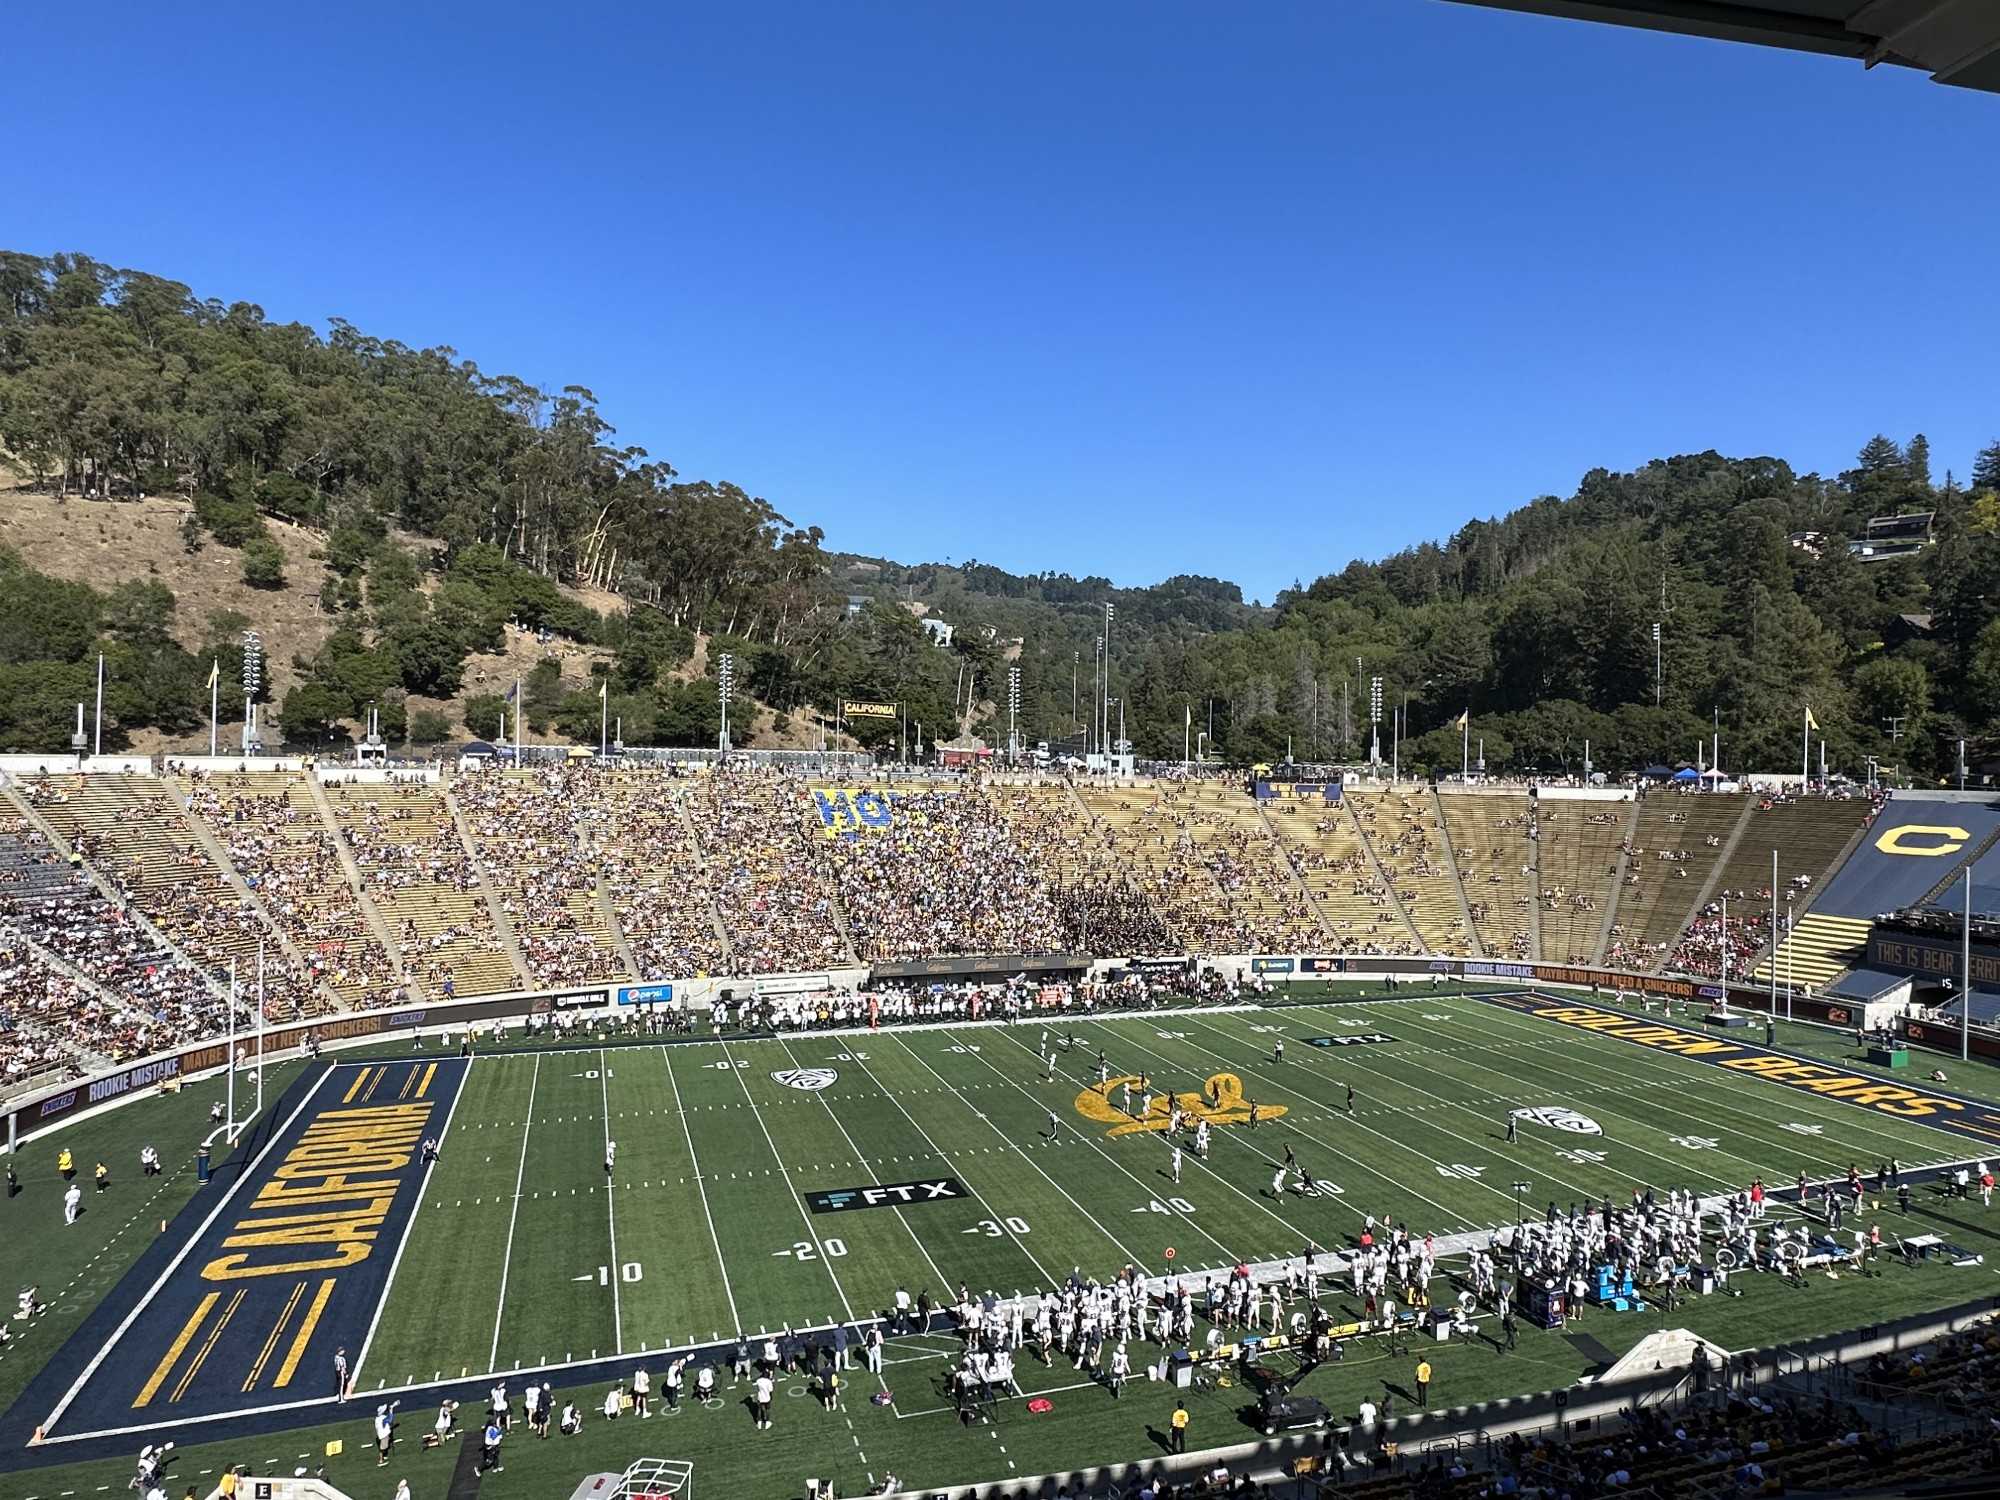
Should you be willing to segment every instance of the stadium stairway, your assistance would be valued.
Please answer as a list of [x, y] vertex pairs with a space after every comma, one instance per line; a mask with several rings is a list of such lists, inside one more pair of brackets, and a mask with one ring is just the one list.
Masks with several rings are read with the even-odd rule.
[[1473, 957], [1486, 957], [1480, 935], [1474, 921], [1453, 847], [1441, 797], [1434, 782], [1427, 790], [1438, 832], [1437, 845], [1442, 863], [1456, 897], [1463, 926]]
[[1502, 961], [1527, 962], [1538, 956], [1538, 910], [1533, 894], [1534, 843], [1527, 836], [1527, 803], [1524, 797], [1470, 791], [1438, 796], [1439, 806], [1470, 916], [1477, 912], [1472, 924], [1485, 957]]
[[[1671, 939], [1659, 955], [1661, 963], [1671, 954], [1681, 938], [1696, 921], [1721, 887], [1721, 877], [1744, 835], [1753, 803], [1752, 799], [1746, 796], [1729, 799], [1737, 803], [1731, 825], [1726, 832], [1720, 849], [1696, 893], [1692, 903], [1683, 913]], [[1650, 966], [1649, 972], [1658, 970], [1660, 961]], [[1704, 798], [1718, 795], [1712, 793], [1694, 794]]]
[[462, 808], [446, 787], [442, 792], [443, 802], [448, 812], [464, 856], [478, 876], [479, 888], [495, 933], [515, 972], [532, 980], [533, 973], [500, 897], [499, 887], [481, 857]]
[[1602, 966], [1615, 922], [1619, 897], [1624, 889], [1631, 862], [1631, 850], [1634, 846], [1638, 820], [1638, 803], [1635, 799], [1626, 806], [1618, 829], [1619, 845], [1611, 872], [1611, 883], [1595, 942], [1588, 960], [1593, 966]]
[[[270, 910], [258, 892], [252, 890], [210, 823], [188, 806], [190, 787], [184, 779], [176, 778], [163, 783], [173, 792], [181, 822], [207, 855], [224, 880], [248, 909], [254, 910], [281, 950], [302, 972], [313, 973], [311, 963], [285, 926]], [[336, 1010], [352, 1008], [348, 997], [341, 996], [325, 979], [316, 979], [313, 984], [325, 1009]]]
[[1382, 860], [1369, 826], [1374, 821], [1375, 809], [1371, 803], [1365, 809], [1354, 796], [1343, 797], [1342, 807], [1359, 840], [1360, 848], [1375, 879], [1387, 893], [1387, 900], [1415, 941], [1417, 952], [1429, 951], [1426, 940], [1403, 900], [1392, 872]]
[[[145, 936], [151, 948], [177, 959], [202, 979], [212, 996], [219, 1002], [227, 998], [226, 988], [212, 973], [169, 940], [136, 903], [129, 902], [105, 874], [88, 862], [77, 859], [74, 867], [80, 871], [103, 900], [124, 910], [126, 918]], [[74, 856], [73, 845], [36, 808], [10, 788], [0, 789], [0, 809], [20, 815], [41, 832], [51, 849], [68, 860]]]
[[366, 899], [365, 886], [348, 844], [340, 835], [333, 806], [317, 774], [306, 777], [307, 791], [320, 826], [330, 835], [338, 862], [370, 933], [390, 957], [399, 982], [420, 995], [424, 993], [397, 940], [393, 928], [374, 904]]
[[593, 898], [600, 919], [627, 971], [634, 977], [643, 977], [635, 954], [619, 922], [605, 878], [600, 872], [594, 881]]
[[[734, 954], [727, 928], [711, 891], [705, 903], [724, 962], [733, 966]], [[694, 852], [694, 857], [699, 858], [700, 841], [694, 819], [685, 796], [676, 796], [673, 800], [681, 825], [685, 831], [688, 849]], [[635, 965], [634, 972], [644, 977], [643, 971]]]

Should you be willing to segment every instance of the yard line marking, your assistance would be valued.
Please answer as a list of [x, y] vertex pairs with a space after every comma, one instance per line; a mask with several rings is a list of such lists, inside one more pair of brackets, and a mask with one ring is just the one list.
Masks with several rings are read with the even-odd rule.
[[427, 1067], [423, 1075], [422, 1080], [415, 1092], [417, 1098], [426, 1097], [438, 1066], [434, 1060]]
[[[812, 1218], [799, 1198], [794, 1193], [793, 1203], [813, 1242], [819, 1262], [825, 1270], [850, 1324], [855, 1321], [853, 1309], [825, 1253]], [[736, 1066], [726, 1041], [721, 1044], [725, 1059], [732, 1064], [728, 1070], [738, 1083], [765, 1138], [774, 1160], [783, 1168], [784, 1163], [762, 1114], [749, 1092], [744, 1068]], [[888, 1389], [884, 1380], [883, 1389]]]
[[[409, 1220], [405, 1223], [386, 1277], [354, 1364], [353, 1381], [358, 1384], [384, 1310], [388, 1303], [402, 1257], [412, 1239], [435, 1163], [424, 1168]], [[473, 1060], [468, 1058], [437, 1139], [440, 1156], [460, 1101], [465, 1095]], [[411, 1076], [416, 1077], [413, 1066]]]
[[239, 1308], [247, 1293], [247, 1288], [237, 1290], [171, 1394], [170, 1401], [178, 1402], [198, 1373], [228, 1324]]
[[[1186, 1153], [1184, 1159], [1191, 1160], [1204, 1169], [1220, 1183], [1246, 1202], [1251, 1204], [1283, 1226], [1289, 1237], [1296, 1237], [1305, 1233], [1299, 1226], [1272, 1210], [1257, 1197], [1253, 1197], [1228, 1179], [1203, 1158], [1190, 1151]], [[1072, 1075], [1063, 1069], [1052, 1065], [1051, 1070], [1054, 1074], [1076, 1083], [1085, 1088], [1091, 1087], [1090, 1082], [1080, 1074]], [[1145, 1190], [1149, 1200], [1157, 1196], [1157, 1190], [1126, 1170], [1126, 1175]], [[1029, 1050], [1024, 1042], [1010, 1032], [1003, 1030], [1000, 1035], [1013, 1043], [1025, 1053]], [[1134, 1043], [1139, 1049], [1171, 1065], [1171, 1060], [1142, 1044]], [[1204, 1229], [1203, 1233], [1227, 1255], [1236, 1258], [1228, 1246], [1217, 1240]], [[1265, 1154], [1251, 1147], [1252, 1151], [1259, 1156]], [[1194, 1221], [1190, 1219], [1189, 1223], [1193, 1227]]]
[[347, 1092], [343, 1097], [343, 1103], [351, 1103], [355, 1101], [357, 1095], [368, 1079], [373, 1070], [372, 1067], [364, 1066], [357, 1073]]
[[[606, 1186], [608, 1223], [611, 1260], [611, 1285], [614, 1301], [614, 1354], [623, 1352], [621, 1285], [616, 1239], [613, 1173], [607, 1172]], [[604, 1113], [604, 1136], [609, 1161], [611, 1139], [607, 1063], [604, 1050], [600, 1048], [598, 1053], [600, 1066], [599, 1071]]]
[[149, 1404], [220, 1297], [220, 1292], [210, 1292], [204, 1296], [132, 1404], [136, 1410]]
[[51, 1431], [86, 1383], [95, 1376], [113, 1349], [204, 1237], [207, 1231], [254, 1174], [253, 1169], [305, 1110], [333, 1071], [329, 1068], [313, 1086], [285, 1122], [269, 1135], [255, 1156], [245, 1162], [236, 1179], [143, 1295], [88, 1362], [40, 1425], [45, 1433]]
[[503, 1253], [503, 1267], [496, 1307], [495, 1322], [489, 1367], [497, 1367], [499, 1342], [511, 1261], [511, 1254], [524, 1176], [529, 1134], [532, 1126], [534, 1097], [538, 1082], [540, 1057], [536, 1057], [527, 1112], [528, 1117], [524, 1122], [520, 1157], [505, 1249]]
[[289, 1384], [317, 1326], [336, 1285], [336, 1279], [330, 1277], [323, 1280], [273, 1383], [275, 1389]]
[[[1063, 1198], [1104, 1235], [1110, 1243], [1118, 1248], [1128, 1261], [1136, 1265], [1146, 1264], [1146, 1257], [1136, 1254], [1092, 1215], [1053, 1178], [1039, 1164], [996, 1124], [981, 1112], [975, 1110], [974, 1113], [999, 1135], [1006, 1146], [1030, 1164]], [[950, 1083], [922, 1054], [912, 1047], [902, 1037], [900, 1033], [896, 1033], [896, 1041], [902, 1046], [949, 1089]], [[986, 1061], [983, 1054], [976, 1054], [979, 1060], [991, 1069], [1005, 1078], [1005, 1074], [994, 1065]], [[1214, 1240], [1213, 1236], [1206, 1236], [1215, 1244], [1226, 1251], [1219, 1241]], [[973, 1108], [968, 1101], [961, 1101], [966, 1103], [968, 1109]], [[1028, 1091], [1024, 1088], [1020, 1090], [1026, 1095]], [[1029, 1098], [1034, 1099], [1033, 1094], [1028, 1094]], [[1114, 1160], [1113, 1165], [1117, 1165]]]
[[[948, 1288], [951, 1284], [920, 1237], [911, 1226], [901, 1206], [892, 1211], [937, 1277], [941, 1287]], [[814, 1095], [821, 1103], [827, 1115], [853, 1150], [859, 1157], [860, 1149], [826, 1099], [824, 1091], [816, 1091]], [[789, 1042], [780, 1042], [794, 1069], [798, 1068], [799, 1062]]]
[[299, 1304], [308, 1282], [300, 1281], [282, 1310], [240, 1390], [246, 1393], [255, 1386]]
[[674, 1098], [676, 1112], [681, 1119], [695, 1181], [730, 1311], [732, 1328], [741, 1331], [742, 1323], [735, 1304], [724, 1257], [721, 1251], [714, 1221], [706, 1197], [703, 1175], [693, 1141], [686, 1113], [683, 1108], [671, 1065], [671, 1052], [663, 1044], [659, 1050]]
[[[1090, 1137], [1080, 1130], [1076, 1130], [1076, 1126], [1070, 1126], [1070, 1130], [1076, 1134], [1076, 1138], [1088, 1146], [1113, 1166], [1124, 1176], [1131, 1179], [1133, 1185], [1143, 1189], [1149, 1199], [1154, 1195], [1154, 1189], [1151, 1184], [1142, 1180], [1133, 1174], [1131, 1168], [1126, 1168], [1126, 1164], [1111, 1154]], [[1014, 1077], [998, 1064], [989, 1060], [984, 1052], [977, 1052], [974, 1055], [989, 1070], [1010, 1084], [1018, 1094], [1022, 1094], [1031, 1100], [1036, 1104], [1036, 1108], [1041, 1108], [1045, 1111], [1048, 1106], [1038, 1098], [1034, 1094], [1026, 1085], [1019, 1082], [1014, 1082]], [[1232, 1252], [1224, 1243], [1193, 1220], [1178, 1210], [1174, 1210], [1174, 1217], [1198, 1234], [1219, 1250], [1230, 1260], [1230, 1264], [1234, 1264], [1235, 1260], [1240, 1260], [1240, 1256], [1236, 1256], [1236, 1252]], [[1143, 1266], [1149, 1262], [1147, 1256], [1132, 1256], [1132, 1264], [1136, 1264], [1136, 1266]], [[1025, 1053], [1028, 1048], [1027, 1042], [1016, 1042], [1016, 1046], [1020, 1046], [1020, 1050]], [[1286, 1224], [1286, 1231], [1296, 1233], [1289, 1224]], [[995, 1033], [999, 1036], [1007, 1036], [1003, 1029]], [[1048, 1114], [1054, 1114], [1054, 1110], [1048, 1110]], [[1042, 1176], [1048, 1176], [1048, 1172], [1042, 1172]], [[1112, 1240], [1112, 1244], [1118, 1244], [1118, 1240]], [[1020, 1150], [1017, 1145], [1013, 1150]], [[1014, 1038], [1008, 1038], [1008, 1040], [1014, 1040]]]
[[[1628, 1136], [1617, 1137], [1620, 1150], [1628, 1149], [1666, 1165], [1674, 1173], [1691, 1175], [1728, 1188], [1734, 1179], [1701, 1166], [1700, 1159], [1707, 1156], [1739, 1162], [1757, 1175], [1775, 1175], [1774, 1169], [1762, 1167], [1755, 1161], [1727, 1150], [1695, 1153], [1686, 1158], [1673, 1158], [1639, 1145]], [[1506, 1078], [1509, 1074], [1469, 1055], [1465, 1049], [1420, 1047], [1424, 1051], [1462, 1062], [1465, 1066]], [[1556, 1064], [1516, 1057], [1519, 1065], [1557, 1080], [1557, 1089], [1568, 1081]], [[1644, 1128], [1659, 1124], [1622, 1111], [1609, 1104], [1593, 1102], [1592, 1107], [1607, 1116]], [[1646, 1087], [1658, 1081], [1643, 1074], [1625, 1074], [1606, 1068], [1608, 1072], [1637, 1087]], [[1473, 1044], [1473, 1050], [1481, 1050], [1481, 1044], [1492, 1045], [1476, 1033], [1464, 1039]], [[1539, 1042], [1523, 1042], [1518, 1050], [1544, 1050]], [[1610, 1090], [1615, 1097], [1630, 1090]], [[1451, 1101], [1441, 1101], [1446, 1108], [1453, 1107]], [[1565, 1059], [1570, 1055], [1566, 1050], [1561, 1055]]]
[[[1404, 1191], [1447, 1216], [1450, 1220], [1467, 1227], [1473, 1227], [1472, 1222], [1465, 1214], [1455, 1211], [1419, 1192], [1412, 1186], [1396, 1179], [1379, 1169], [1374, 1167], [1335, 1144], [1320, 1137], [1309, 1134], [1300, 1127], [1291, 1126], [1297, 1133], [1325, 1149], [1329, 1149], [1350, 1163], [1389, 1184], [1400, 1191]], [[1436, 1158], [1415, 1150], [1391, 1136], [1355, 1121], [1356, 1128], [1366, 1131], [1400, 1150], [1408, 1151], [1435, 1166], [1443, 1164]], [[1280, 1084], [1278, 1088], [1296, 1098], [1305, 1100], [1309, 1105], [1318, 1106], [1323, 1102], [1315, 1100], [1296, 1089], [1289, 1089]], [[1225, 1056], [1198, 1043], [1190, 1042], [1197, 1049], [1220, 1061], [1230, 1062]], [[1287, 1116], [1273, 1122], [1283, 1126], [1291, 1117]], [[1241, 1065], [1240, 1071], [1250, 1072], [1248, 1065]], [[1261, 1079], [1267, 1076], [1260, 1072], [1253, 1075]], [[1226, 1037], [1227, 1033], [1221, 1032], [1216, 1028], [1209, 1028]], [[1140, 1044], [1135, 1044], [1145, 1051], [1151, 1051]], [[1501, 1193], [1502, 1198], [1508, 1198], [1507, 1194]], [[1155, 1052], [1154, 1057], [1162, 1056]], [[1489, 1189], [1497, 1193], [1498, 1189]], [[1355, 1208], [1357, 1214], [1361, 1211]]]
[[[890, 1091], [883, 1088], [865, 1062], [858, 1061], [860, 1054], [855, 1052], [856, 1064], [877, 1090], [890, 1100], [916, 1130], [930, 1148], [937, 1160], [949, 1166], [951, 1158], [939, 1148], [931, 1136]], [[995, 1214], [991, 1206], [978, 1191], [971, 1189], [971, 1195], [993, 1222], [1001, 1224], [1006, 1230], [1006, 1235], [1023, 1253], [1050, 1286], [1058, 1284], [1059, 1278], [1051, 1274], [1014, 1231], [1006, 1226], [1005, 1219]]]

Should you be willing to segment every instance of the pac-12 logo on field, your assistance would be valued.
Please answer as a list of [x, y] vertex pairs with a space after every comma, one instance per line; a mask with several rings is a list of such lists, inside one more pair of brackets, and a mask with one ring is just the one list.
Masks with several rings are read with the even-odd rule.
[[1514, 1109], [1511, 1113], [1514, 1118], [1544, 1125], [1556, 1129], [1583, 1135], [1602, 1135], [1601, 1126], [1589, 1117], [1569, 1108], [1552, 1106], [1537, 1106]]
[[787, 1087], [803, 1091], [818, 1091], [826, 1089], [836, 1080], [837, 1070], [821, 1067], [774, 1070], [769, 1077]]

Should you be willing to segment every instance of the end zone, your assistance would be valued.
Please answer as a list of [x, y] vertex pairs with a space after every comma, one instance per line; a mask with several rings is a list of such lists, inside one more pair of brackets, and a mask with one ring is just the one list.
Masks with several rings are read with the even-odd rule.
[[[424, 1141], [441, 1139], [469, 1062], [455, 1058], [328, 1066], [268, 1142], [212, 1206], [197, 1199], [182, 1215], [194, 1224], [174, 1258], [137, 1297], [108, 1337], [87, 1324], [72, 1342], [102, 1339], [41, 1423], [40, 1441], [61, 1444], [195, 1421], [334, 1401], [336, 1351], [357, 1365], [421, 1195]], [[109, 1301], [130, 1295], [122, 1285]]]

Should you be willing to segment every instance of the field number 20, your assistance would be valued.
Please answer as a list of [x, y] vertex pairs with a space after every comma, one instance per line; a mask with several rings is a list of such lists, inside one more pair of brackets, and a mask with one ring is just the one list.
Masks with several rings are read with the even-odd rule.
[[[819, 1252], [810, 1241], [794, 1242], [791, 1247], [773, 1253], [775, 1257], [789, 1257], [801, 1262], [807, 1262], [818, 1258]], [[826, 1237], [819, 1242], [827, 1258], [840, 1258], [847, 1255], [848, 1250], [843, 1240], [836, 1237]]]

